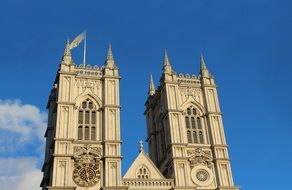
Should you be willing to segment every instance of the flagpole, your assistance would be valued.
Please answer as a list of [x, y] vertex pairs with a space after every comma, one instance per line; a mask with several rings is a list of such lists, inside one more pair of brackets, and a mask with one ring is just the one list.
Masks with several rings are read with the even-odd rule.
[[86, 32], [85, 30], [85, 34], [84, 45], [84, 51], [83, 64], [85, 68], [86, 65], [85, 61], [86, 59]]

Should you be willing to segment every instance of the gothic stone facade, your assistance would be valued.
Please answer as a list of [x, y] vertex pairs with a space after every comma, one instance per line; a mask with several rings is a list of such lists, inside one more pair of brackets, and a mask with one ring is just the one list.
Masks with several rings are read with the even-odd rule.
[[151, 189], [170, 190], [189, 190], [193, 189], [212, 190], [239, 190], [233, 182], [230, 164], [216, 88], [213, 77], [208, 71], [202, 56], [201, 59], [200, 76], [176, 74], [172, 68], [166, 53], [164, 58], [163, 71], [159, 85], [156, 89], [151, 75], [150, 84], [145, 113], [147, 122], [148, 136], [149, 156], [144, 152], [142, 143], [140, 146], [140, 153], [123, 177], [121, 173], [121, 161], [120, 116], [119, 87], [120, 77], [112, 53], [111, 46], [109, 48], [105, 63], [103, 67], [91, 66], [78, 66], [74, 64], [71, 55], [69, 42], [67, 42], [64, 54], [48, 102], [48, 126], [45, 134], [46, 140], [45, 159], [43, 167], [43, 178], [41, 184], [42, 190], [98, 190], [102, 189], [119, 190], [146, 190]]

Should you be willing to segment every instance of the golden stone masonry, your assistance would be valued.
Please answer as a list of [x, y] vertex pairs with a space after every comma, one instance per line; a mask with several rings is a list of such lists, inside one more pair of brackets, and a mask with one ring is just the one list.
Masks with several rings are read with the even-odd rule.
[[164, 58], [163, 71], [159, 84], [156, 88], [151, 75], [145, 113], [147, 124], [147, 140], [149, 148], [149, 155], [143, 151], [143, 142], [140, 142], [139, 154], [123, 177], [121, 171], [122, 158], [121, 151], [120, 124], [120, 77], [110, 46], [104, 66], [75, 65], [71, 56], [70, 43], [67, 43], [47, 105], [48, 113], [48, 123], [45, 135], [46, 141], [45, 158], [43, 168], [43, 178], [41, 184], [42, 190], [178, 190], [240, 190], [233, 182], [228, 152], [214, 77], [208, 71], [202, 55], [200, 59], [200, 75], [178, 74], [173, 70], [166, 52]]

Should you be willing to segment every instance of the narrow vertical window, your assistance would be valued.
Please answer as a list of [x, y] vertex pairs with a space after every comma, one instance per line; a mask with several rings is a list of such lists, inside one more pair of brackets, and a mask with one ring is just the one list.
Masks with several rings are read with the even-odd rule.
[[195, 130], [193, 133], [193, 137], [194, 143], [198, 143], [197, 132]]
[[196, 126], [194, 117], [191, 117], [191, 121], [192, 129], [196, 129]]
[[186, 128], [190, 128], [189, 119], [189, 117], [185, 117], [186, 127]]
[[89, 124], [89, 111], [86, 111], [85, 114], [85, 124]]
[[78, 140], [82, 140], [83, 136], [82, 126], [79, 126], [78, 129]]
[[93, 103], [91, 102], [88, 103], [88, 108], [91, 109], [93, 108]]
[[96, 131], [95, 127], [92, 127], [91, 130], [91, 140], [96, 140]]
[[96, 122], [96, 112], [94, 111], [92, 111], [91, 124], [95, 124]]
[[89, 127], [85, 127], [85, 140], [89, 140]]
[[203, 132], [201, 130], [199, 133], [199, 139], [201, 144], [204, 143], [203, 136]]
[[190, 143], [192, 143], [192, 141], [191, 132], [189, 131], [187, 131], [187, 136], [189, 144]]
[[79, 111], [78, 119], [78, 123], [81, 124], [83, 123], [83, 111]]
[[200, 117], [197, 117], [197, 123], [198, 129], [202, 129]]

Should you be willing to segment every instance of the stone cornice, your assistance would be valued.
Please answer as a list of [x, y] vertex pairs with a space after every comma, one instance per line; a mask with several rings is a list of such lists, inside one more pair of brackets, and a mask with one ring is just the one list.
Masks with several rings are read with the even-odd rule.
[[105, 75], [103, 75], [102, 79], [109, 79], [107, 78], [114, 79], [121, 79], [121, 77], [119, 76]]
[[58, 101], [56, 102], [59, 106], [59, 104], [62, 105], [73, 105], [73, 106], [77, 103], [71, 102]]
[[121, 106], [119, 105], [108, 104], [104, 104], [102, 108], [102, 109], [107, 108], [117, 108], [121, 109]]
[[121, 140], [105, 140], [101, 143], [105, 144], [114, 143], [123, 143], [123, 141]]

